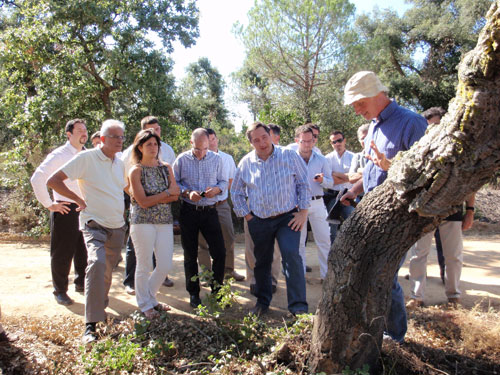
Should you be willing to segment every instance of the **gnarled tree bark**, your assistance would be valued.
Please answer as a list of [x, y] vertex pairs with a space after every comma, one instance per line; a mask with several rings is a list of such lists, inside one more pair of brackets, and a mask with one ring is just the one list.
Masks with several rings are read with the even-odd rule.
[[434, 229], [444, 217], [453, 212], [452, 206], [461, 204], [469, 194], [478, 190], [500, 166], [500, 0], [496, 0], [487, 14], [487, 23], [481, 33], [476, 48], [465, 56], [459, 67], [459, 81], [456, 96], [450, 104], [448, 113], [438, 125], [429, 127], [425, 136], [408, 151], [397, 155], [385, 182], [366, 196], [343, 226], [334, 244], [329, 258], [329, 268], [315, 319], [309, 365], [312, 372], [339, 373], [347, 364], [352, 368], [360, 368], [366, 363], [374, 365], [378, 359], [389, 305], [392, 279], [400, 261], [409, 248], [425, 233]]

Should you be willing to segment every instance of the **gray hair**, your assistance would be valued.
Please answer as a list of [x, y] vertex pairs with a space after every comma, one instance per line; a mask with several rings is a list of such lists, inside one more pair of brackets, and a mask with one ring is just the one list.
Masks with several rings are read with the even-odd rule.
[[125, 126], [123, 122], [117, 120], [111, 119], [109, 119], [104, 121], [101, 127], [100, 132], [101, 136], [107, 136], [110, 128], [121, 128], [124, 132], [125, 130]]

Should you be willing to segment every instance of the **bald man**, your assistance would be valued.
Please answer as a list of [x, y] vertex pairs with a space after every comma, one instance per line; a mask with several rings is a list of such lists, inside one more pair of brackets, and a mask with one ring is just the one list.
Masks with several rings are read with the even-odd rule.
[[212, 290], [215, 294], [223, 283], [224, 275], [226, 249], [217, 211], [218, 196], [229, 188], [227, 175], [224, 171], [223, 161], [220, 155], [209, 150], [209, 135], [205, 128], [197, 128], [192, 133], [190, 142], [192, 149], [180, 154], [174, 163], [173, 168], [175, 177], [181, 191], [181, 208], [179, 220], [181, 229], [181, 241], [184, 252], [184, 265], [186, 281], [186, 288], [190, 296], [190, 305], [194, 308], [201, 304], [200, 294], [200, 284], [198, 279], [193, 281], [193, 277], [198, 275], [198, 238], [200, 231], [207, 242], [212, 262], [214, 280], [211, 285]]

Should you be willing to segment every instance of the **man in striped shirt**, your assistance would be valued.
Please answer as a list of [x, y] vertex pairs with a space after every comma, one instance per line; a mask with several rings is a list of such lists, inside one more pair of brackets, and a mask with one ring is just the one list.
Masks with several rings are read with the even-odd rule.
[[306, 164], [296, 152], [273, 145], [268, 126], [258, 122], [249, 126], [246, 134], [254, 149], [241, 160], [232, 185], [231, 192], [236, 215], [245, 218], [248, 224], [249, 231], [255, 246], [254, 250], [256, 261], [254, 272], [256, 283], [256, 291], [257, 302], [251, 313], [259, 315], [268, 311], [272, 296], [271, 266], [273, 258], [274, 240], [278, 240], [283, 262], [284, 274], [286, 279], [289, 311], [294, 315], [307, 312], [306, 289], [303, 263], [299, 253], [300, 232], [307, 219], [311, 196], [311, 190], [308, 182]]
[[202, 303], [199, 296], [200, 288], [199, 280], [193, 281], [193, 277], [198, 275], [198, 238], [200, 231], [207, 243], [213, 261], [212, 268], [215, 280], [219, 285], [212, 284], [212, 292], [216, 292], [223, 283], [226, 251], [216, 206], [220, 194], [227, 190], [228, 184], [227, 174], [223, 169], [223, 161], [220, 155], [208, 149], [209, 140], [207, 131], [201, 127], [192, 131], [191, 140], [192, 149], [179, 155], [174, 164], [173, 169], [175, 177], [181, 191], [181, 208], [179, 220], [181, 228], [181, 241], [184, 252], [184, 265], [186, 281], [186, 288], [190, 296], [190, 305], [194, 308]]

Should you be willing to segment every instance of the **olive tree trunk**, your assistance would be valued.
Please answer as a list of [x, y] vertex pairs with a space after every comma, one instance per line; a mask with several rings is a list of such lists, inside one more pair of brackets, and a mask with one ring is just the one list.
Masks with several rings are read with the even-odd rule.
[[487, 23], [481, 33], [476, 48], [465, 56], [459, 68], [459, 82], [455, 99], [450, 103], [449, 111], [439, 125], [429, 127], [424, 137], [409, 150], [396, 156], [386, 181], [366, 196], [342, 227], [332, 248], [328, 262], [329, 269], [323, 288], [323, 293], [315, 317], [309, 365], [312, 372], [338, 373], [348, 365], [351, 369], [361, 367], [366, 363], [373, 366], [379, 357], [383, 331], [386, 327], [386, 318], [390, 304], [391, 283], [400, 261], [409, 248], [425, 233], [434, 229], [444, 217], [453, 212], [452, 206], [462, 204], [469, 194], [478, 190], [500, 167], [500, 0], [496, 0], [487, 14]]

